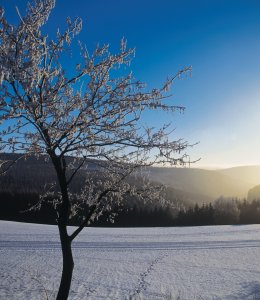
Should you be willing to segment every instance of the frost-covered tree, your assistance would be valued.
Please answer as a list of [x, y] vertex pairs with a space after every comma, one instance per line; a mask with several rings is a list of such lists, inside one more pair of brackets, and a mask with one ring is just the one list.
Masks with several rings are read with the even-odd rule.
[[[69, 61], [63, 58], [72, 50], [71, 44], [74, 38], [81, 31], [82, 23], [79, 18], [72, 21], [68, 18], [65, 32], [58, 31], [53, 39], [42, 33], [42, 27], [46, 22], [55, 4], [55, 0], [36, 0], [28, 4], [26, 15], [22, 16], [17, 8], [19, 21], [17, 25], [9, 24], [5, 17], [3, 7], [0, 13], [0, 115], [1, 129], [0, 134], [2, 151], [40, 156], [45, 154], [52, 163], [57, 175], [57, 182], [51, 186], [41, 198], [38, 207], [45, 201], [52, 199], [53, 206], [57, 212], [57, 220], [63, 257], [63, 269], [57, 299], [67, 299], [69, 293], [74, 265], [71, 244], [83, 228], [105, 212], [113, 211], [113, 207], [121, 203], [125, 198], [138, 197], [146, 201], [153, 198], [164, 201], [159, 187], [149, 185], [147, 180], [133, 179], [140, 174], [140, 168], [157, 164], [167, 163], [171, 165], [185, 164], [187, 157], [183, 152], [189, 145], [183, 140], [170, 140], [169, 125], [163, 125], [157, 129], [142, 125], [141, 118], [144, 110], [183, 111], [183, 107], [169, 104], [169, 89], [174, 80], [191, 71], [190, 67], [184, 69], [168, 80], [161, 88], [148, 90], [144, 84], [134, 79], [129, 69], [129, 65], [134, 55], [134, 50], [126, 48], [126, 41], [122, 40], [117, 54], [111, 53], [108, 45], [99, 46], [90, 54], [82, 43], [79, 43], [80, 60], [74, 67], [73, 71]], [[69, 218], [80, 209], [86, 209], [85, 217], [81, 224], [72, 234], [68, 234], [67, 227]], [[70, 186], [77, 173], [82, 170], [87, 174], [85, 184], [77, 194], [71, 192]], [[94, 159], [98, 167], [90, 177], [87, 165]]]

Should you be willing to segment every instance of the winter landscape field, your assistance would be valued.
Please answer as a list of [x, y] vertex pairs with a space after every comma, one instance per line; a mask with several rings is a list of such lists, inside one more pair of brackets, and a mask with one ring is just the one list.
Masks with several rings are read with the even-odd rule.
[[[86, 228], [73, 244], [75, 268], [70, 295], [70, 299], [183, 299], [187, 300], [194, 299], [260, 299], [260, 225], [249, 225], [247, 226], [224, 226], [173, 228]], [[61, 270], [61, 254], [57, 228], [53, 226], [0, 221], [0, 260], [1, 266], [0, 299], [48, 299], [53, 299], [57, 291], [59, 283]]]

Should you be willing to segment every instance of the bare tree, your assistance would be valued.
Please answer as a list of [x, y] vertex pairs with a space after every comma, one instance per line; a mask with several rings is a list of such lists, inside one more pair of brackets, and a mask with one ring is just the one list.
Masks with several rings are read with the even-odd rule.
[[[68, 55], [74, 37], [82, 30], [82, 20], [77, 18], [73, 22], [68, 18], [65, 32], [57, 31], [56, 37], [52, 39], [42, 33], [41, 28], [46, 22], [55, 4], [55, 0], [36, 0], [28, 4], [26, 15], [22, 16], [17, 8], [20, 23], [15, 26], [8, 23], [1, 7], [0, 20], [0, 101], [1, 109], [0, 120], [2, 128], [0, 132], [2, 151], [40, 156], [47, 155], [52, 163], [57, 175], [56, 187], [52, 186], [47, 193], [52, 196], [53, 205], [57, 212], [57, 220], [63, 257], [63, 270], [57, 299], [67, 299], [69, 293], [74, 265], [71, 244], [84, 227], [100, 216], [105, 211], [111, 211], [127, 196], [138, 197], [144, 200], [161, 197], [160, 188], [151, 188], [145, 179], [140, 185], [131, 184], [126, 179], [139, 173], [140, 167], [166, 163], [172, 165], [185, 164], [188, 157], [183, 152], [189, 145], [185, 140], [170, 140], [169, 124], [156, 129], [142, 125], [141, 117], [144, 110], [183, 111], [183, 107], [169, 104], [169, 89], [174, 80], [190, 72], [190, 67], [184, 69], [166, 81], [162, 88], [148, 90], [144, 84], [134, 79], [131, 72], [127, 73], [135, 50], [126, 48], [126, 41], [122, 39], [118, 54], [110, 53], [109, 45], [99, 46], [90, 55], [84, 45], [79, 43], [80, 60], [73, 70], [73, 76], [71, 66], [66, 72], [64, 55]], [[81, 170], [88, 172], [87, 164], [94, 159], [98, 167], [97, 176], [87, 176], [85, 184], [76, 195], [71, 193], [70, 186], [77, 173]], [[84, 205], [86, 212], [85, 217], [80, 226], [70, 235], [66, 232], [70, 216], [77, 213]], [[76, 157], [73, 161], [67, 157]], [[43, 195], [41, 201], [46, 200]]]

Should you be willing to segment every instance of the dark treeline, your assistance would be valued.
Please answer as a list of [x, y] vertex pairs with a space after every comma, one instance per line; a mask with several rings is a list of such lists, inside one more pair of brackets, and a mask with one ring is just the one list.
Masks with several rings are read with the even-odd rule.
[[[41, 207], [36, 209], [32, 208], [39, 202], [39, 196], [37, 193], [15, 192], [11, 193], [7, 192], [0, 192], [1, 209], [0, 212], [0, 219], [5, 220], [46, 224], [56, 224], [56, 215], [54, 210], [50, 203], [42, 203]], [[150, 208], [145, 207], [141, 208], [136, 205], [130, 208], [127, 206], [114, 210], [116, 216], [112, 221], [110, 215], [105, 213], [92, 225], [99, 226], [112, 227], [110, 226], [125, 227], [162, 226], [172, 226], [173, 212], [170, 208], [162, 208], [158, 207]], [[70, 220], [70, 225], [78, 225], [84, 216], [79, 213], [78, 215]], [[88, 214], [86, 210], [84, 214]]]
[[175, 224], [178, 226], [190, 226], [213, 225], [220, 225], [253, 224], [260, 224], [260, 200], [254, 200], [250, 202], [243, 200], [232, 200], [232, 201], [223, 199], [222, 201], [216, 200], [212, 206], [212, 203], [200, 206], [196, 205], [194, 207], [187, 210], [180, 210], [176, 219], [175, 220]]
[[[186, 209], [180, 209], [177, 213], [168, 207], [163, 208], [157, 207], [149, 210], [144, 208], [139, 208], [135, 207], [131, 209], [124, 210], [119, 214], [114, 223], [113, 223], [108, 226], [123, 226], [121, 227], [130, 226], [136, 227], [149, 226], [193, 226], [216, 225], [260, 224], [260, 200], [254, 200], [250, 202], [245, 200], [229, 199], [219, 198], [212, 204], [203, 204], [200, 206], [197, 204], [193, 207]], [[97, 225], [106, 226], [106, 221], [104, 217]]]
[[[260, 200], [254, 200], [250, 202], [244, 200], [219, 198], [213, 203], [198, 205], [188, 208], [182, 208], [178, 210], [174, 210], [169, 207], [151, 207], [139, 206], [136, 204], [132, 207], [125, 206], [120, 208], [120, 210], [115, 210], [116, 216], [112, 222], [108, 215], [104, 214], [92, 226], [117, 227], [138, 227], [171, 226], [191, 226], [214, 225], [239, 224], [260, 224]], [[39, 195], [36, 193], [16, 192], [12, 193], [8, 192], [1, 192], [0, 195], [1, 202], [0, 219], [7, 220], [48, 224], [56, 224], [56, 216], [54, 211], [50, 205], [44, 204], [37, 210], [28, 209], [39, 202]], [[70, 225], [76, 225], [80, 223], [80, 219], [82, 219], [83, 215], [79, 215], [71, 219]]]
[[54, 209], [46, 204], [42, 206], [39, 210], [29, 210], [39, 202], [39, 194], [35, 192], [36, 193], [18, 192], [0, 192], [0, 200], [1, 204], [0, 217], [1, 220], [7, 220], [24, 222], [46, 224], [56, 224], [56, 217]]

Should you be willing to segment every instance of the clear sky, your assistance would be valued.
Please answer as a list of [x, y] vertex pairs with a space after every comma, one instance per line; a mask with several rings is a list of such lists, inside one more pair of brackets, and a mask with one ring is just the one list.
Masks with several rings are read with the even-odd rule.
[[[145, 0], [57, 0], [55, 9], [46, 30], [50, 31], [57, 27], [62, 27], [66, 16], [80, 16], [83, 20], [84, 27], [80, 37], [91, 50], [96, 43], [110, 43], [112, 48], [117, 49], [122, 36], [128, 40], [129, 47], [136, 47], [136, 57], [132, 65], [133, 72], [136, 78], [148, 83], [148, 87], [159, 87], [166, 77], [173, 75], [182, 67], [192, 65], [193, 69], [192, 78], [176, 82], [172, 90], [174, 103], [186, 106], [186, 113], [180, 116], [167, 114], [164, 121], [172, 121], [175, 128], [174, 137], [182, 137], [192, 143], [199, 142], [197, 146], [189, 151], [191, 159], [202, 158], [196, 167], [221, 167], [243, 165], [260, 164], [260, 0], [254, 0]], [[24, 7], [25, 0], [0, 0], [0, 4], [5, 7], [9, 20], [15, 16], [14, 6]], [[146, 123], [156, 123], [162, 115], [149, 114], [145, 118]]]

